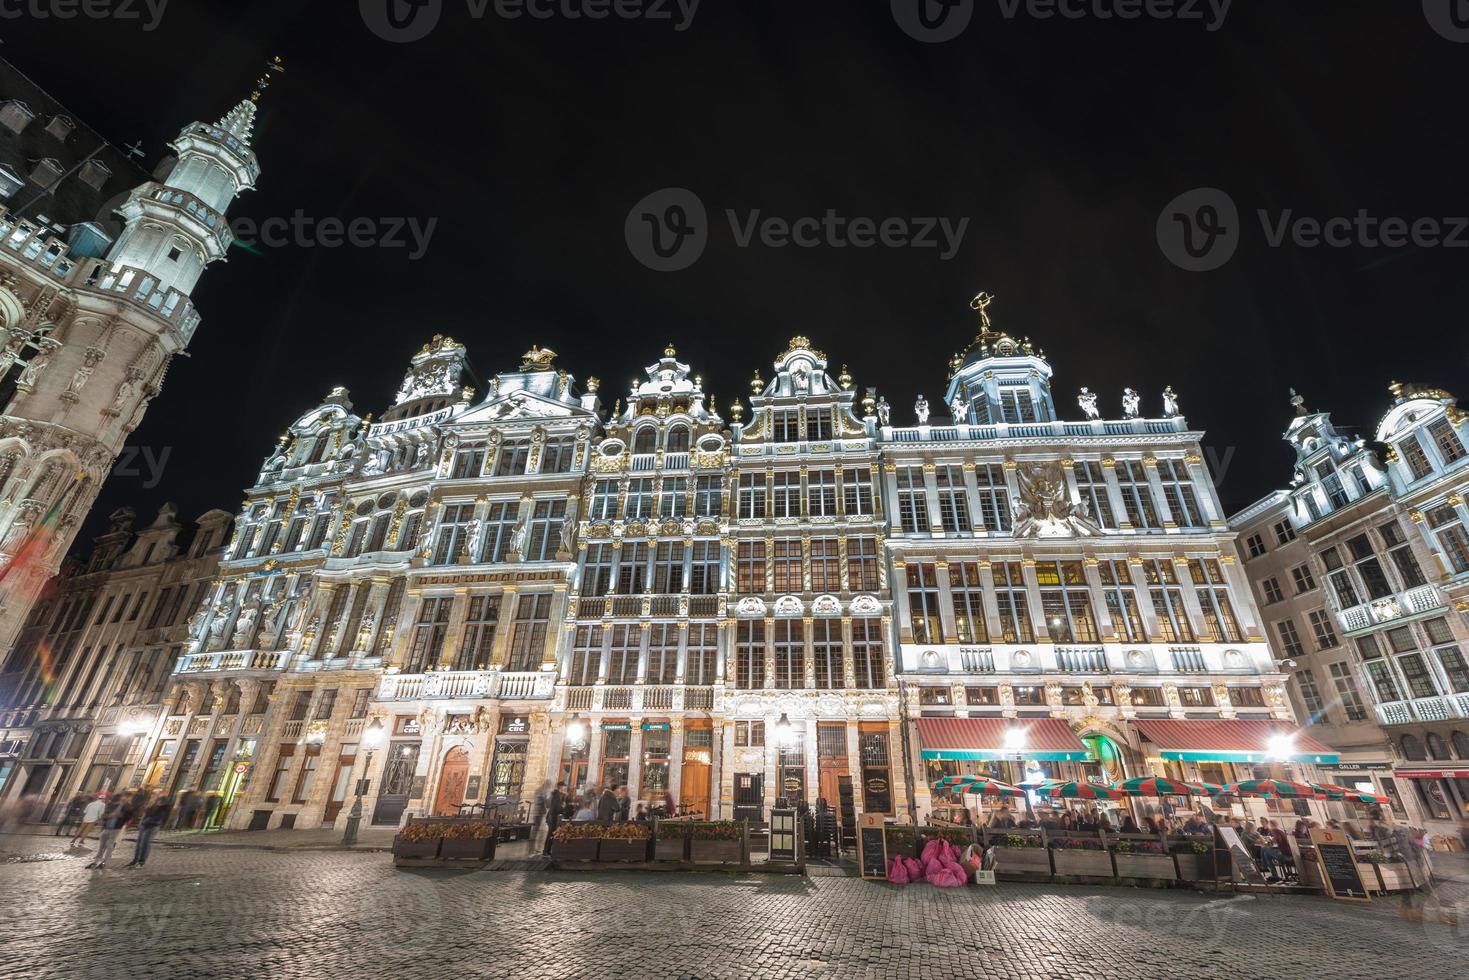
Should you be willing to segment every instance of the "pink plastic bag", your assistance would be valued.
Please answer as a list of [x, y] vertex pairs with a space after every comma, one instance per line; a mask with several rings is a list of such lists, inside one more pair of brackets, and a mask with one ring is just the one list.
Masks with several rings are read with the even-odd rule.
[[905, 865], [910, 881], [921, 881], [923, 876], [923, 871], [922, 867], [917, 860], [909, 857], [902, 857], [901, 859]]
[[932, 839], [923, 848], [920, 854], [920, 860], [926, 866], [932, 861], [939, 859], [945, 842], [941, 839]]
[[904, 863], [902, 857], [895, 857], [890, 860], [887, 872], [887, 881], [899, 884], [908, 884], [912, 880]]

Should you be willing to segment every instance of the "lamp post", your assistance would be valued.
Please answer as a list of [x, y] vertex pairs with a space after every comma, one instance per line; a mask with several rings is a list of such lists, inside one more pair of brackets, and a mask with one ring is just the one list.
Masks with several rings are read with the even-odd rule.
[[[1003, 741], [1003, 747], [1008, 757], [1013, 757], [1021, 771], [1021, 776], [1025, 775], [1023, 767], [1025, 758], [1024, 751], [1028, 741], [1024, 728], [1013, 727], [1006, 730]], [[1030, 796], [1030, 790], [1024, 787], [1024, 780], [1017, 780], [1016, 785], [1022, 788], [1027, 817], [1033, 819], [1033, 809]]]
[[374, 750], [381, 746], [385, 738], [384, 727], [380, 719], [374, 718], [366, 728], [362, 736], [362, 743], [366, 751], [364, 774], [357, 782], [354, 802], [349, 812], [342, 842], [342, 846], [350, 846], [356, 843], [363, 809], [363, 798], [368, 782]]

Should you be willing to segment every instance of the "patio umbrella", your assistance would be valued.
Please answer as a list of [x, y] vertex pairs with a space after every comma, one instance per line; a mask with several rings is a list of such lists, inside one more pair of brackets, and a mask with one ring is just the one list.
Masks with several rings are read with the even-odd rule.
[[1223, 789], [1224, 793], [1246, 796], [1289, 798], [1319, 798], [1322, 794], [1318, 793], [1311, 785], [1283, 780], [1269, 779], [1251, 779], [1228, 784]]
[[1006, 798], [1015, 798], [1024, 796], [1024, 790], [989, 777], [974, 775], [944, 776], [932, 784], [935, 789], [946, 789], [965, 794], [990, 795]]
[[1222, 787], [1211, 783], [1175, 780], [1162, 777], [1137, 777], [1123, 782], [1116, 787], [1129, 795], [1157, 797], [1166, 796], [1216, 796], [1222, 792]]
[[1307, 784], [1320, 795], [1332, 800], [1341, 800], [1378, 805], [1384, 804], [1389, 801], [1386, 797], [1376, 794], [1331, 784], [1319, 784], [1314, 782]]
[[1039, 795], [1061, 798], [1094, 800], [1101, 799], [1120, 799], [1129, 795], [1124, 791], [1117, 788], [1086, 782], [1071, 781], [1049, 784], [1037, 790]]

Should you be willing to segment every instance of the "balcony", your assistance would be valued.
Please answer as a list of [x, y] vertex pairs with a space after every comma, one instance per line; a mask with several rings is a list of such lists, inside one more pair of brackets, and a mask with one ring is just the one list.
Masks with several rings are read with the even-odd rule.
[[1068, 673], [1084, 673], [1093, 674], [1110, 672], [1105, 651], [1102, 647], [1057, 647], [1055, 651], [1057, 671]]
[[551, 672], [507, 672], [495, 670], [476, 671], [442, 671], [420, 674], [389, 674], [382, 677], [376, 701], [451, 700], [467, 700], [499, 699], [504, 700], [549, 700], [553, 694], [554, 676]]
[[285, 671], [292, 653], [282, 650], [245, 650], [187, 654], [180, 657], [174, 668], [174, 674], [243, 670], [264, 671]]
[[713, 710], [714, 692], [713, 687], [668, 685], [650, 686], [598, 686], [567, 687], [566, 710], [577, 712], [652, 712], [705, 711]]
[[1352, 633], [1408, 616], [1414, 616], [1435, 611], [1444, 608], [1443, 600], [1436, 587], [1430, 584], [1414, 588], [1395, 596], [1390, 596], [1357, 605], [1341, 611], [1338, 616], [1344, 630], [1348, 633]]
[[1204, 655], [1199, 648], [1170, 648], [1169, 652], [1172, 668], [1175, 672], [1196, 674], [1208, 672], [1208, 668]]
[[1383, 703], [1377, 706], [1380, 722], [1385, 725], [1401, 725], [1419, 722], [1436, 722], [1459, 718], [1469, 718], [1469, 693], [1438, 697], [1432, 697]]
[[959, 656], [960, 670], [966, 673], [993, 673], [995, 669], [993, 653], [990, 649], [960, 649]]
[[1072, 421], [1055, 420], [1044, 422], [942, 425], [933, 427], [893, 428], [885, 430], [888, 441], [904, 443], [931, 443], [970, 440], [995, 440], [1021, 438], [1042, 438], [1049, 439], [1092, 436], [1101, 437], [1136, 435], [1163, 435], [1180, 434], [1187, 431], [1184, 417], [1166, 419], [1136, 419]]

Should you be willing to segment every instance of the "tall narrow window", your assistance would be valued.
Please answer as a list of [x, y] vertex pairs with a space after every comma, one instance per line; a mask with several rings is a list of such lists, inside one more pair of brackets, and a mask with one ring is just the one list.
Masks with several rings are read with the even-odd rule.
[[800, 505], [800, 472], [778, 472], [774, 474], [771, 492], [771, 516], [778, 518], [791, 518], [801, 516]]
[[1176, 525], [1187, 528], [1199, 528], [1205, 525], [1194, 485], [1186, 462], [1181, 459], [1160, 459], [1157, 464], [1165, 500], [1169, 507]]
[[659, 497], [659, 517], [663, 519], [681, 519], [687, 516], [688, 500], [688, 482], [686, 477], [665, 477], [662, 482]]
[[717, 667], [718, 635], [718, 626], [712, 623], [691, 623], [688, 630], [686, 653], [685, 683], [694, 686], [707, 686], [715, 683]]
[[881, 688], [886, 684], [881, 625], [878, 619], [853, 619], [852, 624], [852, 651], [855, 685], [860, 688]]
[[1370, 538], [1365, 532], [1347, 540], [1347, 547], [1361, 580], [1371, 599], [1390, 597], [1394, 590], [1383, 569], [1380, 561], [1375, 555]]
[[996, 464], [980, 464], [975, 467], [975, 480], [978, 492], [980, 523], [991, 533], [999, 532], [1008, 533], [1011, 529], [1012, 512], [1009, 495], [1002, 467]]
[[598, 480], [595, 484], [587, 514], [587, 519], [592, 521], [611, 520], [615, 518], [619, 494], [618, 485], [615, 480]]
[[737, 572], [737, 591], [742, 594], [759, 595], [766, 593], [766, 549], [764, 540], [741, 540], [738, 545]]
[[1136, 529], [1157, 529], [1160, 525], [1157, 517], [1152, 491], [1143, 463], [1137, 460], [1118, 460], [1114, 468], [1128, 521]]
[[1195, 642], [1195, 635], [1184, 602], [1182, 590], [1179, 586], [1173, 561], [1152, 559], [1145, 561], [1143, 567], [1144, 578], [1148, 584], [1150, 597], [1160, 633], [1164, 642]]
[[972, 531], [966, 488], [962, 468], [957, 466], [942, 466], [937, 468], [935, 475], [936, 479], [942, 528], [948, 533]]
[[1408, 542], [1404, 537], [1399, 524], [1395, 520], [1381, 526], [1380, 531], [1392, 562], [1403, 582], [1405, 588], [1413, 588], [1426, 584], [1426, 579]]
[[734, 684], [738, 689], [756, 689], [764, 686], [765, 661], [765, 623], [760, 620], [743, 620], [738, 622], [735, 656]]
[[844, 508], [845, 514], [849, 516], [865, 516], [874, 514], [874, 506], [871, 470], [864, 468], [845, 468], [842, 473]]
[[802, 621], [794, 618], [780, 619], [775, 624], [774, 650], [775, 658], [775, 687], [783, 689], [799, 689], [805, 687], [805, 641]]
[[1128, 642], [1147, 642], [1148, 638], [1141, 616], [1130, 568], [1125, 560], [1108, 560], [1100, 562], [1098, 567], [1106, 603], [1113, 628], [1121, 640]]
[[566, 501], [562, 500], [541, 500], [534, 503], [525, 553], [521, 556], [523, 561], [546, 561], [554, 558], [561, 545], [561, 529], [565, 516]]
[[690, 581], [688, 591], [694, 595], [711, 595], [719, 592], [720, 582], [720, 558], [721, 546], [718, 540], [702, 540], [693, 542], [690, 566]]
[[1443, 505], [1432, 509], [1427, 513], [1427, 522], [1442, 551], [1455, 573], [1469, 572], [1469, 537], [1454, 507]]
[[1367, 719], [1367, 712], [1356, 681], [1349, 664], [1342, 662], [1330, 665], [1330, 670], [1340, 703], [1349, 721], [1362, 721]]
[[423, 600], [405, 668], [405, 673], [421, 673], [428, 667], [437, 666], [447, 632], [453, 601], [453, 597], [431, 597]]
[[812, 581], [811, 586], [812, 591], [818, 593], [840, 591], [840, 559], [837, 538], [812, 538], [810, 544], [810, 556]]
[[833, 410], [829, 408], [809, 408], [807, 414], [807, 439], [811, 441], [827, 441], [833, 438]]
[[877, 543], [875, 538], [867, 537], [852, 537], [847, 539], [848, 587], [852, 592], [872, 592], [877, 590], [879, 586]]
[[572, 654], [567, 664], [564, 680], [568, 686], [589, 686], [595, 684], [600, 672], [603, 642], [603, 628], [599, 626], [582, 626], [577, 628], [573, 641]]
[[716, 517], [721, 514], [723, 497], [722, 478], [718, 476], [698, 476], [696, 480], [694, 503], [694, 517]]
[[998, 639], [1006, 643], [1030, 643], [1034, 641], [1027, 602], [1027, 591], [1021, 572], [1020, 562], [994, 562], [990, 568], [994, 579], [999, 614]]
[[1074, 471], [1077, 481], [1081, 499], [1093, 521], [1101, 528], [1113, 529], [1117, 526], [1101, 466], [1098, 461], [1077, 461], [1074, 466]]
[[1081, 562], [1037, 562], [1035, 567], [1048, 634], [1053, 641], [1059, 643], [1090, 643], [1098, 641], [1099, 635]]
[[767, 515], [767, 491], [765, 473], [746, 473], [740, 474], [738, 488], [738, 516], [742, 519], [764, 519]]
[[909, 609], [913, 643], [943, 643], [943, 636], [940, 609], [940, 597], [936, 566], [930, 563], [912, 563], [907, 566]]
[[1440, 418], [1428, 427], [1428, 431], [1438, 448], [1443, 459], [1446, 464], [1451, 464], [1465, 457], [1466, 450], [1453, 425], [1447, 418]]
[[1233, 611], [1221, 566], [1217, 559], [1189, 560], [1190, 573], [1204, 618], [1205, 640], [1212, 642], [1241, 642], [1243, 638]]
[[908, 533], [927, 532], [930, 528], [924, 477], [920, 466], [899, 467], [897, 474], [897, 492], [900, 530]]
[[635, 625], [620, 624], [612, 627], [607, 684], [624, 685], [635, 683], [640, 653], [641, 629]]
[[476, 562], [497, 563], [508, 561], [510, 545], [519, 519], [519, 502], [494, 502], [487, 506], [483, 527], [481, 553], [475, 557]]
[[649, 557], [649, 544], [643, 541], [624, 541], [622, 545], [619, 565], [617, 594], [622, 595], [637, 595], [643, 592]]
[[652, 478], [639, 478], [628, 481], [628, 487], [624, 510], [624, 519], [647, 519], [653, 515], [653, 492], [654, 482]]
[[807, 482], [807, 514], [812, 517], [835, 516], [837, 512], [836, 475], [834, 470], [813, 470], [808, 473]]
[[451, 472], [451, 479], [457, 479], [476, 478], [482, 475], [486, 456], [486, 449], [483, 445], [479, 446], [461, 448], [455, 452]]
[[840, 620], [823, 619], [812, 622], [812, 650], [814, 685], [816, 689], [839, 689], [844, 687]]
[[950, 588], [958, 643], [986, 643], [989, 638], [984, 616], [983, 591], [978, 562], [951, 562], [949, 569]]
[[654, 554], [652, 593], [664, 595], [683, 592], [684, 542], [666, 541], [659, 541]]
[[1413, 482], [1432, 473], [1433, 467], [1421, 443], [1416, 435], [1410, 435], [1398, 442], [1397, 447], [1400, 457], [1409, 469]]
[[538, 669], [543, 660], [549, 623], [552, 596], [548, 593], [523, 594], [517, 598], [514, 625], [507, 666], [510, 671], [532, 671]]
[[492, 661], [492, 651], [495, 634], [500, 614], [501, 595], [479, 595], [470, 597], [467, 617], [461, 646], [455, 657], [454, 670], [485, 669]]
[[1309, 619], [1318, 649], [1323, 650], [1334, 648], [1340, 645], [1332, 624], [1330, 615], [1325, 609], [1312, 611], [1309, 615]]
[[799, 538], [775, 539], [772, 560], [774, 575], [774, 591], [778, 593], [804, 592], [802, 568], [802, 544]]
[[474, 504], [450, 504], [443, 507], [434, 553], [433, 564], [439, 565], [456, 563], [461, 552], [468, 543], [469, 524], [473, 517]]
[[649, 645], [645, 683], [652, 685], [670, 685], [676, 682], [680, 626], [672, 623], [654, 623], [649, 628]]

